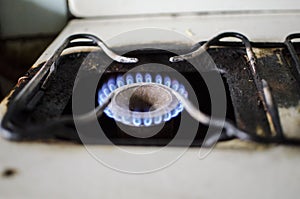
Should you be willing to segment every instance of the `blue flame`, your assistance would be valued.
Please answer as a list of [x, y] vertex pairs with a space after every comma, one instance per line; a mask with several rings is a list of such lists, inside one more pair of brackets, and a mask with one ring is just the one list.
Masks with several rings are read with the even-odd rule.
[[164, 77], [164, 85], [170, 87], [171, 85], [171, 78], [169, 76], [165, 76], [167, 77]]
[[162, 84], [162, 76], [158, 74], [157, 76], [156, 74], [155, 81], [156, 83], [161, 84]]
[[135, 126], [141, 126], [142, 124], [142, 119], [140, 118], [133, 118], [133, 120], [132, 121]]
[[150, 83], [152, 82], [152, 76], [148, 73], [146, 73], [145, 76], [145, 82]]
[[143, 124], [146, 126], [150, 126], [152, 123], [152, 118], [144, 118], [143, 120]]
[[107, 82], [108, 87], [111, 92], [115, 90], [116, 88], [116, 84], [114, 79], [109, 79], [108, 84]]
[[129, 75], [126, 75], [126, 82], [127, 86], [128, 84], [132, 84], [135, 83], [134, 80], [133, 76], [131, 74], [127, 74]]
[[125, 84], [124, 78], [122, 76], [118, 76], [116, 80], [117, 82], [117, 86], [118, 88], [124, 86]]
[[162, 116], [156, 116], [158, 117], [154, 117], [154, 124], [160, 124], [162, 121]]
[[137, 73], [136, 76], [136, 83], [140, 83], [143, 82], [143, 77], [141, 73]]
[[179, 86], [179, 82], [177, 80], [173, 80], [171, 84], [171, 88], [176, 91], [178, 90]]
[[[110, 78], [107, 82], [103, 84], [101, 88], [98, 92], [98, 102], [101, 106], [111, 92], [118, 88], [131, 84], [136, 83], [140, 83], [144, 82], [149, 83], [153, 82], [167, 86], [171, 88], [179, 93], [186, 98], [188, 97], [188, 93], [185, 88], [184, 85], [180, 84], [177, 80], [173, 79], [173, 80], [168, 76], [162, 77], [159, 73], [153, 78], [151, 74], [147, 73], [143, 75], [140, 73], [136, 73], [135, 75], [129, 74], [125, 75], [125, 77], [120, 75], [115, 78]], [[104, 111], [107, 116], [125, 124], [137, 126], [142, 126], [142, 125], [146, 126], [157, 125], [163, 122], [166, 122], [179, 115], [183, 110], [183, 106], [180, 102], [175, 109], [165, 114], [160, 116], [144, 118], [134, 117], [126, 117], [115, 114], [115, 116], [108, 107]]]

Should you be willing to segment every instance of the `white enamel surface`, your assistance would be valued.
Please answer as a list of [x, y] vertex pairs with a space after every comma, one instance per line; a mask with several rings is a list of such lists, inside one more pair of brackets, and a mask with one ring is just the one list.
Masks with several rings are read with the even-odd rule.
[[[160, 28], [175, 31], [185, 36], [192, 41], [187, 44], [191, 46], [198, 41], [207, 40], [218, 33], [226, 31], [236, 31], [245, 34], [251, 41], [267, 41], [271, 42], [276, 41], [283, 41], [288, 34], [296, 32], [300, 32], [300, 25], [299, 21], [300, 17], [300, 12], [293, 13], [258, 14], [241, 14], [219, 15], [210, 15], [188, 16], [174, 17], [170, 16], [152, 17], [132, 18], [128, 19], [124, 18], [108, 19], [89, 19], [75, 20], [71, 21], [57, 38], [42, 55], [37, 61], [36, 64], [48, 59], [55, 49], [62, 43], [65, 38], [71, 34], [82, 33], [88, 33], [95, 34], [108, 44], [112, 48], [117, 46], [135, 44], [152, 41], [150, 37], [141, 38], [137, 41], [135, 36], [129, 37], [121, 41], [117, 40], [116, 44], [112, 38], [122, 33], [137, 29], [148, 28]], [[182, 41], [174, 41], [172, 36], [171, 38], [166, 35], [161, 39], [165, 42], [186, 42], [186, 40]]]
[[241, 11], [251, 11], [274, 10], [293, 10], [300, 9], [300, 2], [296, 0], [253, 0], [249, 1], [239, 0], [187, 0], [184, 1], [180, 0], [166, 0], [162, 1], [158, 0], [145, 1], [137, 0], [112, 0], [108, 1], [100, 0], [69, 0], [70, 11], [74, 15], [78, 17], [92, 17], [130, 15], [164, 14], [169, 13], [177, 13], [200, 12], [220, 12], [224, 11], [228, 12]]
[[[263, 150], [241, 149], [216, 149], [203, 160], [198, 159], [198, 149], [194, 148], [189, 150], [182, 158], [169, 167], [161, 171], [145, 175], [134, 175], [119, 173], [104, 166], [91, 157], [84, 147], [75, 145], [61, 144], [14, 143], [0, 139], [0, 157], [1, 161], [0, 172], [9, 167], [17, 169], [17, 174], [10, 178], [0, 177], [0, 192], [1, 198], [138, 198], [172, 198], [176, 199], [187, 198], [272, 198], [297, 198], [299, 194], [300, 171], [297, 167], [300, 163], [300, 149], [277, 147]], [[105, 151], [112, 156], [117, 156], [116, 149], [108, 146], [96, 146], [97, 150]], [[159, 156], [158, 160], [170, 155], [165, 153]], [[175, 152], [180, 148], [170, 148], [169, 153]], [[154, 148], [143, 148], [143, 152]], [[123, 157], [119, 157], [123, 161], [127, 161]]]

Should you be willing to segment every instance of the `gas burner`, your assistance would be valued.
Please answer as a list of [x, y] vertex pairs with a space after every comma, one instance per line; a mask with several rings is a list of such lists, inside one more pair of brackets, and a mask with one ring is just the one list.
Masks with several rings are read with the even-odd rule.
[[146, 126], [157, 125], [168, 121], [172, 118], [176, 117], [183, 109], [182, 105], [170, 89], [179, 93], [186, 98], [189, 96], [183, 84], [179, 83], [176, 79], [172, 79], [168, 76], [162, 77], [159, 73], [153, 79], [151, 74], [147, 73], [143, 75], [139, 73], [134, 74], [129, 74], [115, 78], [110, 78], [107, 83], [104, 83], [102, 87], [98, 92], [98, 102], [100, 106], [104, 103], [107, 98], [113, 92], [115, 93], [111, 103], [104, 111], [108, 117], [115, 119], [117, 121], [127, 125], [136, 126]]

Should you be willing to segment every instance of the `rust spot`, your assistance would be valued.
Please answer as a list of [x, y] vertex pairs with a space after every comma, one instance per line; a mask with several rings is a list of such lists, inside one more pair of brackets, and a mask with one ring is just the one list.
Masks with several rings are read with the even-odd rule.
[[2, 173], [2, 177], [9, 178], [9, 177], [13, 177], [17, 172], [17, 170], [13, 168], [6, 168]]
[[21, 86], [19, 85], [23, 83], [29, 78], [26, 76], [22, 76], [24, 77], [21, 77], [18, 79], [17, 86]]

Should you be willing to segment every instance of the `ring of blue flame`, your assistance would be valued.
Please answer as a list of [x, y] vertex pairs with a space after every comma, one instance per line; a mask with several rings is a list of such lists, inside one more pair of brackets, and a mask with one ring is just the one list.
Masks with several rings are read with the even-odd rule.
[[[172, 79], [168, 76], [163, 76], [159, 74], [155, 75], [155, 77], [148, 73], [144, 74], [139, 73], [134, 74], [127, 74], [123, 76], [121, 75], [111, 78], [105, 83], [102, 86], [98, 91], [98, 102], [101, 106], [108, 96], [115, 90], [124, 86], [136, 83], [152, 83], [161, 84], [170, 88], [174, 90], [179, 93], [186, 98], [188, 97], [188, 93], [185, 88], [183, 84], [179, 83], [176, 79]], [[139, 117], [133, 117], [129, 118], [117, 114], [113, 114], [111, 110], [107, 107], [104, 111], [107, 116], [115, 120], [124, 124], [138, 127], [141, 126], [148, 126], [161, 124], [162, 122], [166, 122], [177, 116], [177, 115], [183, 111], [183, 106], [179, 101], [177, 107], [171, 111], [155, 117], [151, 117], [151, 112], [148, 112], [150, 116], [145, 118]]]

